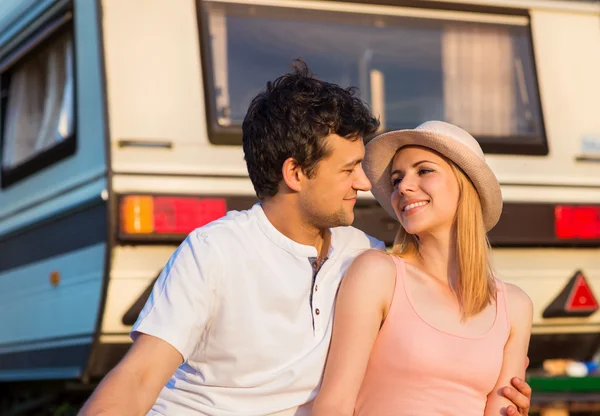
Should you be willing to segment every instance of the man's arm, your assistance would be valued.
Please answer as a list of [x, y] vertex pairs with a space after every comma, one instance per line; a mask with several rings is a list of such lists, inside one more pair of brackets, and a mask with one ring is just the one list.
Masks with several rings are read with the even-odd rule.
[[183, 360], [182, 356], [173, 346], [158, 338], [144, 334], [139, 334], [129, 351], [116, 367], [106, 375], [79, 413], [80, 416], [119, 415], [144, 415], [150, 410], [162, 388], [173, 374]]
[[82, 410], [80, 415], [145, 415], [151, 408], [163, 387], [181, 364], [193, 353], [198, 340], [202, 336], [206, 324], [212, 313], [220, 272], [220, 258], [216, 249], [209, 241], [208, 234], [201, 232], [192, 232], [171, 257], [154, 285], [152, 293], [132, 329], [133, 344], [129, 351], [117, 366], [106, 376]]

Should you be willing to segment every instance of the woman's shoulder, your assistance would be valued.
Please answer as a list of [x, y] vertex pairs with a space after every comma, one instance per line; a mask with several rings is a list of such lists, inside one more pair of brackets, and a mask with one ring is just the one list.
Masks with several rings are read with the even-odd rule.
[[523, 289], [518, 286], [514, 284], [504, 282], [504, 287], [506, 288], [506, 292], [507, 302], [514, 303], [512, 304], [523, 306], [532, 305], [531, 299], [528, 295]]
[[368, 271], [370, 275], [396, 275], [396, 263], [394, 258], [401, 262], [403, 261], [400, 257], [380, 250], [371, 249], [363, 252], [356, 257], [351, 264], [349, 270], [355, 270]]
[[[351, 282], [352, 286], [359, 287], [378, 287], [384, 291], [386, 286], [390, 285], [394, 287], [397, 270], [393, 255], [381, 250], [370, 249], [363, 252], [356, 257], [349, 266], [343, 281], [348, 286]], [[373, 284], [375, 281], [377, 284]]]
[[511, 323], [523, 322], [527, 322], [531, 323], [533, 312], [533, 302], [527, 293], [520, 287], [514, 284], [504, 282], [506, 302], [509, 316]]

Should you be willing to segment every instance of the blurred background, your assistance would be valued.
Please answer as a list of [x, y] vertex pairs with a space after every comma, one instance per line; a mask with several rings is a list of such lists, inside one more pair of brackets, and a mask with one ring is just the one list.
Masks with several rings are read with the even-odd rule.
[[[73, 0], [0, 0], [0, 415], [74, 415], [100, 379], [116, 364], [130, 346], [129, 332], [166, 261], [188, 232], [233, 210], [250, 208], [257, 200], [247, 174], [241, 147], [241, 123], [251, 98], [264, 89], [266, 82], [290, 71], [293, 59], [302, 58], [319, 78], [347, 87], [354, 86], [381, 121], [381, 131], [414, 127], [429, 119], [445, 120], [463, 127], [477, 138], [502, 186], [505, 211], [490, 237], [497, 276], [526, 290], [535, 307], [528, 380], [534, 390], [532, 415], [600, 415], [600, 315], [597, 311], [600, 292], [600, 1], [585, 0]], [[366, 192], [357, 201], [355, 226], [391, 245], [398, 226]]]

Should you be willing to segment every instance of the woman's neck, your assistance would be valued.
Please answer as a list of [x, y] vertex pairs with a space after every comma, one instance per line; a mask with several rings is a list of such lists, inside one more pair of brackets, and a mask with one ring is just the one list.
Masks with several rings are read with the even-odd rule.
[[452, 289], [456, 289], [458, 284], [458, 263], [457, 259], [455, 239], [452, 232], [449, 231], [445, 233], [426, 234], [419, 236], [419, 250], [417, 255], [413, 259], [417, 266], [427, 273]]

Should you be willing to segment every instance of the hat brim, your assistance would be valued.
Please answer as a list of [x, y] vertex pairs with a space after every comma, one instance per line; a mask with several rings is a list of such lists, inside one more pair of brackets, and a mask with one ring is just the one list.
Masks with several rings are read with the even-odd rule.
[[371, 191], [380, 204], [393, 219], [398, 220], [391, 203], [393, 188], [390, 180], [391, 166], [394, 157], [398, 150], [406, 146], [419, 146], [429, 148], [436, 151], [451, 160], [462, 169], [474, 185], [481, 200], [484, 223], [487, 231], [491, 230], [498, 222], [502, 211], [502, 196], [500, 186], [496, 177], [485, 161], [476, 156], [469, 147], [447, 135], [437, 132], [421, 130], [399, 130], [381, 134], [370, 141], [367, 145], [363, 168], [372, 185]]

